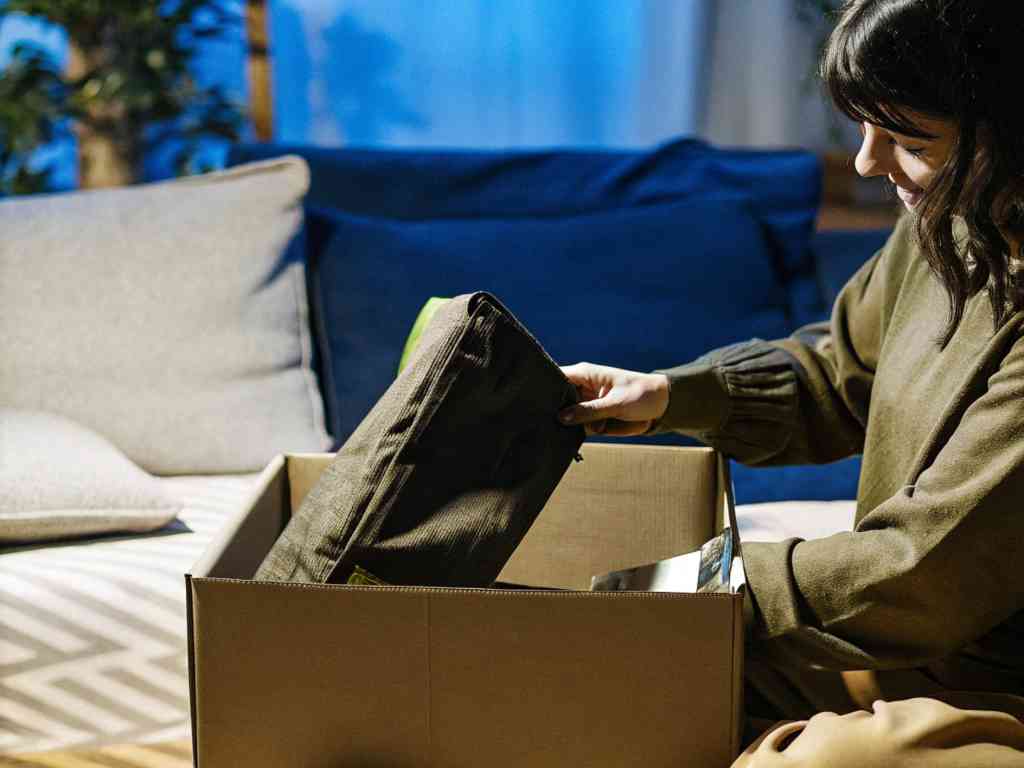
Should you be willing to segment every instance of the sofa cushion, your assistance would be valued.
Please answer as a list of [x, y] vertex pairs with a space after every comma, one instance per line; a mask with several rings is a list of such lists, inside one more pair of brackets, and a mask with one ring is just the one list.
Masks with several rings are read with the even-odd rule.
[[815, 233], [812, 239], [812, 252], [824, 305], [830, 309], [843, 286], [863, 264], [871, 258], [873, 254], [883, 247], [892, 231], [885, 229], [858, 231], [828, 231]]
[[738, 195], [748, 200], [766, 243], [782, 275], [792, 316], [801, 318], [822, 312], [822, 306], [808, 242], [813, 231], [821, 189], [821, 167], [815, 155], [804, 151], [739, 149], [721, 149], [692, 138], [684, 138], [647, 150], [592, 150], [490, 151], [342, 149], [276, 144], [241, 144], [232, 148], [228, 163], [250, 162], [290, 152], [304, 156], [314, 170], [307, 201], [313, 207], [340, 208], [353, 214], [402, 220], [565, 215], [638, 206], [662, 201]]
[[308, 168], [301, 158], [290, 157], [197, 177], [132, 187], [0, 201], [0, 338], [4, 338], [4, 372], [0, 379], [0, 405], [47, 410], [68, 416], [105, 436], [137, 464], [156, 474], [219, 473], [259, 470], [277, 452], [321, 449], [328, 444], [318, 389], [310, 367], [311, 351], [300, 244], [303, 196], [308, 186]]
[[180, 502], [167, 494], [155, 479], [136, 466], [105, 438], [67, 418], [45, 412], [6, 408], [0, 409], [0, 543], [48, 540], [117, 531], [143, 532], [162, 527], [175, 518], [181, 507]]
[[[307, 201], [311, 297], [324, 364], [321, 372], [333, 434], [342, 441], [388, 384], [418, 309], [429, 296], [488, 289], [500, 294], [561, 363], [585, 359], [647, 370], [691, 360], [713, 347], [756, 336], [773, 338], [786, 335], [801, 322], [825, 314], [809, 246], [821, 186], [816, 158], [805, 152], [726, 150], [685, 139], [645, 152], [474, 152], [313, 148], [276, 145], [239, 145], [232, 150], [231, 163], [293, 151], [308, 159], [313, 172]], [[856, 486], [856, 468], [845, 464], [835, 468], [810, 468], [805, 479], [797, 468], [737, 469], [737, 493], [745, 500], [846, 497]], [[686, 438], [662, 435], [657, 441], [686, 443]], [[824, 471], [836, 482], [820, 482]]]
[[[586, 215], [515, 220], [487, 219], [399, 222], [337, 214], [341, 231], [319, 261], [316, 272], [325, 336], [322, 343], [330, 386], [334, 434], [343, 441], [390, 384], [417, 314], [427, 298], [486, 290], [501, 296], [561, 365], [588, 359], [639, 370], [651, 370], [746, 334], [752, 326], [777, 336], [786, 333], [785, 295], [755, 221], [743, 202], [694, 200]], [[736, 268], [706, 281], [727, 258]], [[600, 252], [619, 253], [619, 259], [593, 257]], [[680, 261], [693, 277], [681, 278]], [[730, 239], [722, 237], [718, 227], [728, 227]]]
[[[325, 390], [343, 395], [334, 405], [344, 409], [348, 384], [332, 374], [350, 378], [362, 364], [350, 344], [372, 347], [399, 345], [376, 354], [393, 354], [391, 373], [416, 312], [427, 297], [479, 289], [494, 289], [537, 333], [560, 361], [585, 356], [612, 361], [600, 351], [642, 346], [636, 365], [666, 365], [706, 351], [705, 345], [785, 331], [778, 319], [793, 315], [793, 290], [817, 302], [808, 244], [818, 198], [818, 165], [807, 152], [722, 151], [695, 140], [680, 140], [647, 152], [481, 152], [333, 149], [244, 144], [232, 150], [232, 163], [287, 151], [302, 153], [314, 171], [310, 190], [313, 299], [323, 298], [324, 335], [349, 334], [350, 340], [321, 340], [320, 349], [343, 354], [324, 371]], [[407, 285], [385, 291], [385, 298], [400, 289], [410, 300], [401, 321], [353, 318], [347, 299], [360, 303], [368, 281], [388, 282], [387, 270], [400, 270]], [[745, 289], [720, 306], [683, 306], [666, 326], [656, 314], [648, 320], [645, 305], [653, 292], [663, 304], [674, 290], [682, 306], [703, 295], [693, 276], [719, 299], [740, 281], [750, 265], [764, 295], [747, 302], [753, 290]], [[575, 347], [557, 344], [553, 336], [588, 336], [571, 328], [582, 319], [603, 326]], [[358, 420], [331, 413], [335, 436], [342, 439]], [[363, 323], [395, 323], [394, 339], [374, 336], [380, 329]], [[579, 311], [567, 325], [566, 299]], [[606, 310], [600, 305], [611, 293], [618, 303]], [[443, 273], [452, 271], [457, 283], [444, 284]], [[431, 280], [430, 291], [408, 280]], [[363, 399], [355, 410], [365, 412], [372, 401]], [[645, 328], [658, 329], [657, 338], [645, 337]], [[633, 266], [640, 273], [631, 285]], [[704, 200], [703, 208], [686, 207]]]
[[752, 467], [732, 462], [732, 474], [738, 503], [747, 504], [770, 502], [829, 500], [848, 500], [857, 498], [861, 461], [860, 455], [827, 464]]
[[737, 505], [736, 511], [737, 524], [742, 542], [765, 541], [783, 541], [789, 538], [816, 539], [826, 538], [834, 534], [852, 530], [856, 511], [856, 502], [852, 500], [842, 500], [820, 501], [793, 501]]

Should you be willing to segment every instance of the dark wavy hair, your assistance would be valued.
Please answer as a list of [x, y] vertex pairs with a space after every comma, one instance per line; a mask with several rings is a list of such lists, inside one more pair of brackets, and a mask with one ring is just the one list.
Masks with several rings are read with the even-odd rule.
[[[837, 108], [855, 121], [868, 123], [918, 139], [935, 138], [914, 121], [913, 115], [955, 122], [958, 131], [951, 153], [915, 209], [917, 236], [928, 263], [943, 284], [949, 298], [949, 321], [939, 341], [945, 347], [961, 322], [968, 299], [986, 288], [991, 300], [995, 330], [1003, 326], [1013, 312], [1024, 307], [1024, 274], [1015, 277], [1012, 255], [1024, 239], [1024, 122], [1020, 92], [1021, 54], [1024, 49], [1024, 0], [848, 0], [839, 11], [837, 23], [823, 51], [820, 75]], [[954, 216], [963, 217], [967, 238], [958, 243], [953, 227]], [[969, 267], [968, 252], [975, 265]]]

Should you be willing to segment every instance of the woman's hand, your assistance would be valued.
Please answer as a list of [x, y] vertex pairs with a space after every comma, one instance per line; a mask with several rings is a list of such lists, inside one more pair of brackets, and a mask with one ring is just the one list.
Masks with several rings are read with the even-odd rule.
[[766, 730], [736, 759], [730, 768], [767, 768], [780, 765], [781, 755], [787, 743], [795, 735], [800, 733], [807, 726], [807, 721], [779, 721]]
[[564, 425], [583, 424], [587, 434], [602, 434], [618, 436], [629, 436], [643, 434], [665, 413], [669, 400], [669, 382], [665, 374], [648, 374], [586, 363], [563, 367], [562, 371], [577, 388], [581, 402], [560, 412], [559, 419]]

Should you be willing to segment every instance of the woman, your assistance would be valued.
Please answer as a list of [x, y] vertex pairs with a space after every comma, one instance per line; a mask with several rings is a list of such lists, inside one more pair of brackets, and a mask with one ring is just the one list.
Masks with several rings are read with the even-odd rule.
[[1024, 273], [1018, 274], [1024, 230], [1024, 122], [1016, 82], [1016, 56], [1024, 42], [1024, 3], [969, 0], [852, 0], [845, 5], [823, 56], [821, 73], [837, 106], [860, 125], [864, 140], [854, 164], [861, 175], [887, 177], [907, 210], [886, 246], [857, 272], [837, 298], [830, 322], [804, 327], [785, 340], [744, 342], [712, 352], [694, 362], [648, 375], [584, 363], [565, 368], [584, 401], [559, 416], [596, 434], [631, 435], [673, 430], [696, 437], [748, 464], [816, 463], [864, 453], [854, 531], [821, 540], [745, 544], [743, 553], [748, 585], [748, 713], [760, 717], [805, 719], [820, 711], [847, 712], [868, 708], [873, 700], [939, 695], [950, 689], [1024, 694], [1024, 401]]
[[841, 716], [831, 713], [822, 713], [805, 722], [785, 723], [767, 732], [735, 761], [732, 768], [917, 768], [1021, 768], [1024, 764], [1024, 724], [1011, 715], [996, 711], [956, 708], [936, 699], [914, 699], [906, 701], [875, 702], [870, 711], [859, 711]]

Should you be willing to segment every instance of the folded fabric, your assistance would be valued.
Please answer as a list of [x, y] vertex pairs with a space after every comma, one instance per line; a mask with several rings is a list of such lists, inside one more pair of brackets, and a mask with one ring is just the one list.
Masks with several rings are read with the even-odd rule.
[[496, 298], [483, 292], [459, 296], [440, 307], [427, 325], [406, 367], [325, 469], [257, 571], [256, 580], [483, 586], [492, 583], [539, 513], [585, 439], [583, 428], [561, 426], [554, 417], [560, 408], [577, 401], [576, 390], [536, 340]]
[[160, 528], [171, 522], [183, 508], [181, 501], [170, 496], [157, 480], [137, 466], [107, 439], [76, 421], [45, 411], [0, 407], [0, 548], [11, 545], [115, 532], [143, 533]]

